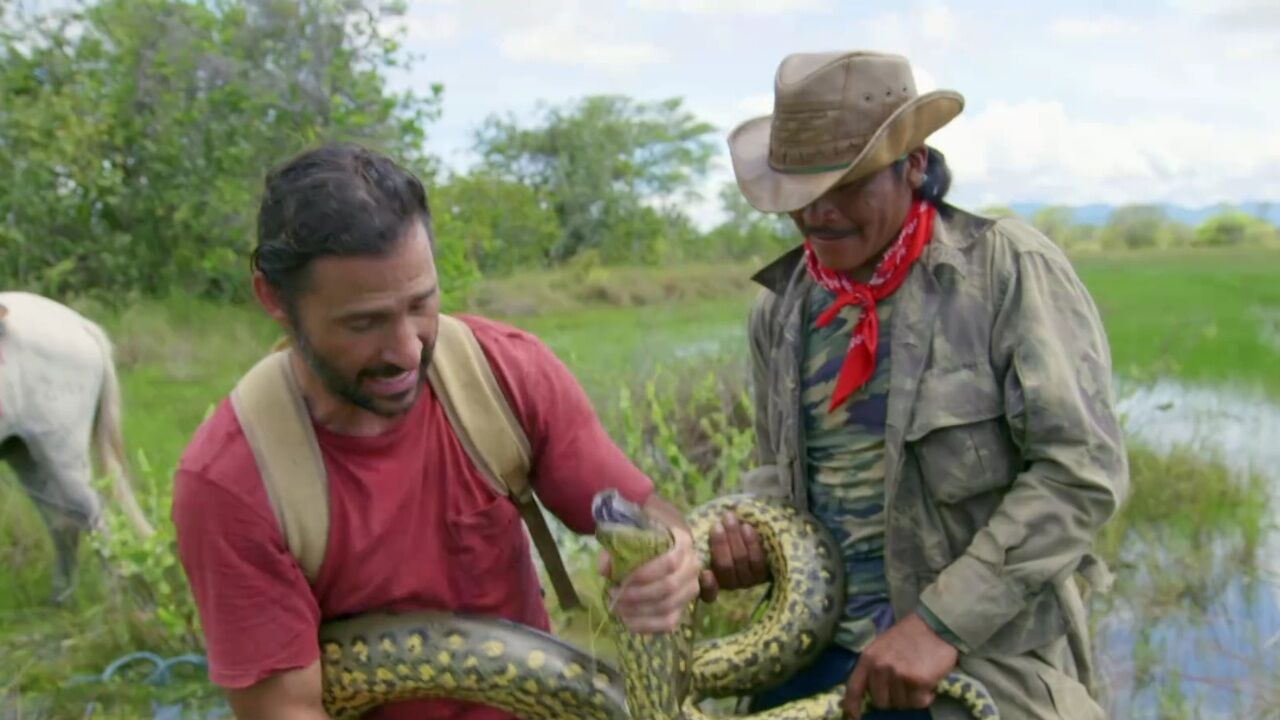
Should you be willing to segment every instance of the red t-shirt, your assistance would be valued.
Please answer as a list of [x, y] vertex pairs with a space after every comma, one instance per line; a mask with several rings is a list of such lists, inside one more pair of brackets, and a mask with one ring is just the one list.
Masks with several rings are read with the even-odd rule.
[[[430, 386], [396, 429], [375, 437], [346, 436], [315, 428], [329, 477], [330, 531], [326, 555], [313, 590], [285, 545], [248, 444], [227, 399], [196, 432], [176, 472], [172, 511], [180, 557], [201, 614], [212, 682], [228, 688], [243, 688], [279, 671], [304, 667], [318, 659], [317, 627], [327, 619], [368, 611], [428, 608], [496, 615], [548, 631], [549, 622], [527, 536], [514, 503], [499, 495], [475, 469], [450, 426]], [[596, 492], [614, 486], [635, 503], [647, 501], [653, 486], [609, 438], [576, 380], [550, 350], [530, 334], [493, 321], [464, 316], [490, 361], [500, 385], [530, 441], [533, 454], [532, 483], [543, 505], [575, 532], [592, 533], [591, 500]], [[458, 702], [426, 701], [385, 706], [368, 716], [379, 720], [482, 719], [509, 718], [505, 713]]]

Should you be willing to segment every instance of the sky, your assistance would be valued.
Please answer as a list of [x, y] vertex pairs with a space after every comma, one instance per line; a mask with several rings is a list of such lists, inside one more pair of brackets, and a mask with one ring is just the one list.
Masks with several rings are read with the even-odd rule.
[[771, 112], [774, 74], [781, 59], [790, 52], [863, 49], [900, 53], [911, 62], [919, 91], [948, 88], [965, 96], [964, 112], [928, 140], [948, 157], [954, 177], [950, 200], [973, 207], [1028, 201], [1059, 204], [1167, 202], [1190, 206], [1280, 198], [1280, 0], [1154, 0], [1058, 3], [926, 0], [880, 3], [849, 0], [409, 0], [408, 15], [392, 24], [407, 29], [406, 47], [419, 57], [411, 72], [392, 75], [393, 88], [443, 84], [443, 117], [429, 128], [428, 149], [454, 170], [465, 171], [475, 160], [471, 149], [475, 130], [491, 114], [533, 118], [539, 102], [559, 104], [597, 93], [623, 94], [642, 101], [681, 97], [693, 114], [715, 125], [716, 162], [703, 187], [704, 201], [689, 209], [701, 225], [718, 220], [716, 189], [732, 179], [725, 138], [739, 122]]

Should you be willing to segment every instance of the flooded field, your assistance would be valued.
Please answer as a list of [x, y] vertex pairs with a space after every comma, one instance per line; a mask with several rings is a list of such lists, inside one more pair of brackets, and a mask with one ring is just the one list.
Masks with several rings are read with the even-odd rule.
[[[1190, 526], [1134, 527], [1119, 555], [1115, 596], [1095, 603], [1100, 676], [1104, 677], [1114, 718], [1213, 718], [1280, 717], [1280, 538], [1274, 513], [1264, 509], [1256, 526], [1247, 510], [1243, 513], [1208, 514], [1218, 520]], [[1221, 470], [1201, 476], [1199, 482], [1257, 488], [1273, 508], [1280, 493], [1280, 405], [1255, 394], [1162, 381], [1146, 386], [1122, 387], [1121, 407], [1131, 439], [1159, 453], [1220, 463]], [[1198, 502], [1208, 504], [1218, 488], [1207, 488]], [[1195, 493], [1187, 495], [1187, 503], [1197, 502]]]

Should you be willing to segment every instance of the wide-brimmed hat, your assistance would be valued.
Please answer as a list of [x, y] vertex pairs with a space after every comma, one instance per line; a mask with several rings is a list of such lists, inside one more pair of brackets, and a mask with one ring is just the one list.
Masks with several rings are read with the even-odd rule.
[[957, 91], [938, 90], [918, 96], [909, 62], [903, 56], [872, 52], [793, 53], [782, 60], [775, 77], [774, 113], [742, 123], [730, 133], [728, 142], [737, 183], [751, 205], [764, 212], [787, 212], [802, 208], [839, 183], [857, 180], [893, 163], [962, 112], [964, 99]]

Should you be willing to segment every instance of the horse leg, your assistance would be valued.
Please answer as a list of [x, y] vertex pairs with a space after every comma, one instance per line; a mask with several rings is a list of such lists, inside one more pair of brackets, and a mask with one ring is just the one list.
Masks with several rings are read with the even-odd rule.
[[85, 530], [100, 524], [102, 516], [102, 502], [90, 485], [90, 464], [86, 449], [78, 451], [66, 443], [57, 443], [57, 448], [38, 444], [33, 450], [27, 443], [8, 454], [8, 458], [24, 487], [39, 509], [53, 543], [56, 561], [53, 574], [52, 603], [61, 605], [70, 597], [75, 585], [81, 536]]

